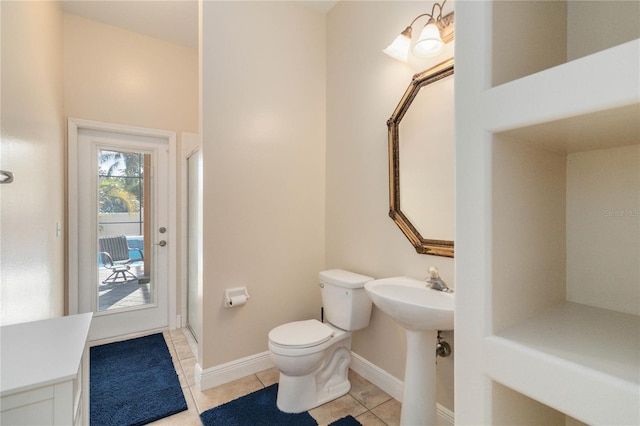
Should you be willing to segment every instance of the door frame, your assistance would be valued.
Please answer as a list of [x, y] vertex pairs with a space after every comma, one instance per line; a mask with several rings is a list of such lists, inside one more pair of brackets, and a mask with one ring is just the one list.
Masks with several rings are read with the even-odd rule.
[[80, 129], [126, 134], [131, 135], [153, 137], [167, 140], [169, 149], [169, 166], [168, 175], [169, 185], [168, 228], [167, 232], [170, 243], [167, 247], [169, 251], [168, 260], [168, 313], [169, 329], [177, 329], [176, 312], [177, 284], [176, 280], [177, 254], [177, 247], [176, 166], [176, 132], [117, 124], [74, 118], [68, 118], [67, 185], [68, 210], [67, 217], [67, 274], [68, 278], [67, 297], [67, 311], [69, 315], [78, 313], [79, 307], [79, 287], [78, 276], [79, 272], [78, 255], [78, 240], [79, 236], [78, 221], [78, 211], [79, 207], [78, 190], [78, 134]]

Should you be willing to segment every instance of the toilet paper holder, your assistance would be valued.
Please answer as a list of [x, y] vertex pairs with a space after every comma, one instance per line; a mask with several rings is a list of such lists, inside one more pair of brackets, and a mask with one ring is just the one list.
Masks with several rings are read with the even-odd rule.
[[246, 286], [241, 287], [231, 288], [225, 289], [225, 307], [234, 307], [244, 305], [249, 297]]

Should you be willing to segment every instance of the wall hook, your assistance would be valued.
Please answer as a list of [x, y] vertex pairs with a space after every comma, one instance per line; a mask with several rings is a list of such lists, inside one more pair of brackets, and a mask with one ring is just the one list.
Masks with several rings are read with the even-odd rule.
[[14, 177], [13, 173], [8, 171], [0, 170], [0, 184], [5, 184], [12, 183], [14, 179]]

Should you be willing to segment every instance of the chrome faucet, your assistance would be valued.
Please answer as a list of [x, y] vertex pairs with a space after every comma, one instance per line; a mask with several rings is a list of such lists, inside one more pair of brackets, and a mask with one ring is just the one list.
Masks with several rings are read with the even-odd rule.
[[429, 267], [428, 272], [429, 276], [426, 281], [428, 286], [432, 289], [445, 292], [452, 293], [454, 289], [450, 289], [446, 284], [440, 277], [439, 272], [437, 268], [432, 266], [433, 267]]

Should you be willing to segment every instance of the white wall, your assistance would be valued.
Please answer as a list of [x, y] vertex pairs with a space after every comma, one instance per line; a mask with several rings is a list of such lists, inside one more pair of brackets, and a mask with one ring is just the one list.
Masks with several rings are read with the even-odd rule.
[[64, 14], [64, 44], [65, 112], [70, 117], [175, 131], [180, 135], [181, 131], [197, 132], [198, 123], [198, 51], [196, 50], [104, 24], [74, 15]]
[[[623, 43], [640, 37], [640, 2], [634, 1], [618, 1], [614, 2], [586, 1], [573, 0], [567, 2], [567, 59], [572, 60], [588, 55], [615, 45]], [[616, 21], [616, 25], [609, 24]]]
[[12, 171], [16, 177], [14, 183], [0, 186], [0, 230], [1, 234], [0, 273], [1, 292], [0, 311], [0, 325], [51, 318], [62, 315], [64, 311], [64, 229], [57, 235], [57, 223], [64, 224], [64, 141], [62, 55], [63, 46], [62, 27], [63, 23], [61, 5], [56, 2], [2, 2], [1, 9], [2, 70], [1, 89], [2, 96], [1, 139], [1, 169]]
[[[492, 320], [494, 333], [526, 319], [548, 307], [563, 301], [566, 295], [565, 279], [566, 275], [566, 246], [564, 236], [566, 232], [565, 210], [566, 202], [566, 154], [538, 148], [520, 140], [495, 134], [493, 143], [491, 162], [492, 166], [491, 179], [492, 183], [491, 208], [493, 223], [501, 224], [492, 228], [492, 277], [493, 291], [491, 295], [493, 314]], [[544, 250], [531, 248], [543, 246]], [[518, 294], [517, 303], [512, 299]]]
[[[202, 333], [203, 359], [198, 361], [203, 369], [251, 355], [267, 351], [267, 334], [271, 328], [289, 321], [320, 317], [320, 297], [317, 273], [324, 267], [325, 143], [325, 16], [293, 2], [221, 2], [203, 2], [202, 87], [203, 223], [203, 318]], [[250, 298], [246, 305], [231, 309], [224, 308], [224, 288], [247, 285]]]
[[[342, 268], [378, 278], [405, 275], [421, 279], [426, 277], [429, 265], [438, 267], [444, 280], [454, 288], [453, 259], [418, 254], [400, 230], [388, 216], [389, 201], [387, 130], [386, 122], [399, 102], [414, 73], [418, 71], [388, 57], [382, 51], [416, 16], [430, 9], [424, 2], [385, 1], [379, 2], [341, 1], [327, 15], [327, 173], [326, 238], [327, 268]], [[405, 340], [404, 331], [382, 312], [374, 308], [369, 328], [354, 333], [353, 351], [400, 379], [404, 379]], [[438, 361], [438, 402], [448, 408], [453, 410], [453, 365], [454, 356]], [[432, 65], [445, 61], [444, 56], [433, 59]], [[453, 333], [444, 333], [448, 341], [453, 344]], [[451, 10], [448, 1], [446, 13]]]
[[640, 268], [637, 263], [640, 250], [640, 145], [568, 154], [567, 161], [567, 298], [574, 302], [640, 315]]

